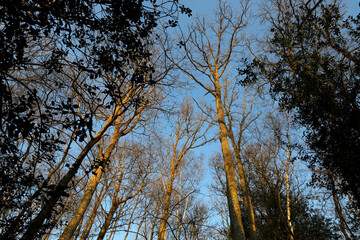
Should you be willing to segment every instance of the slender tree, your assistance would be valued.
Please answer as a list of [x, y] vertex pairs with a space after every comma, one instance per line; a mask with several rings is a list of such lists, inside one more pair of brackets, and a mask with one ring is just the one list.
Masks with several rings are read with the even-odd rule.
[[[171, 141], [171, 153], [166, 157], [169, 157], [170, 167], [168, 176], [163, 176], [163, 181], [165, 192], [164, 198], [162, 202], [160, 223], [158, 237], [159, 240], [166, 240], [166, 229], [169, 224], [169, 219], [171, 215], [170, 205], [175, 191], [174, 186], [175, 180], [180, 177], [181, 172], [189, 151], [205, 144], [206, 142], [205, 135], [207, 131], [205, 124], [207, 119], [205, 114], [196, 115], [193, 108], [188, 101], [181, 106], [179, 111], [176, 115], [174, 132], [170, 135]], [[181, 202], [184, 199], [180, 199]]]

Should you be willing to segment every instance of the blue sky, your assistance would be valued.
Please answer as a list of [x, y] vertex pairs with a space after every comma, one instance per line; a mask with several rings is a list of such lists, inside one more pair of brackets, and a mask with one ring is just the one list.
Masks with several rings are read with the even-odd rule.
[[[192, 9], [194, 15], [197, 14], [205, 14], [211, 16], [217, 6], [218, 1], [216, 0], [183, 0], [182, 2], [187, 6]], [[344, 4], [351, 15], [355, 15], [360, 12], [360, 8], [359, 4], [360, 0], [342, 0], [343, 4]], [[229, 2], [233, 4], [237, 4], [239, 0], [230, 0], [227, 2]], [[261, 2], [261, 0], [253, 0], [251, 4], [257, 4]]]

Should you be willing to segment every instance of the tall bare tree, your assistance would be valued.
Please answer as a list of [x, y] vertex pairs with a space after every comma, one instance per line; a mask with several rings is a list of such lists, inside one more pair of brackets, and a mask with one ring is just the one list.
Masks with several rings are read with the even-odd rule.
[[[213, 97], [216, 107], [216, 116], [215, 118], [219, 128], [219, 136], [224, 162], [226, 176], [227, 196], [231, 226], [232, 239], [245, 239], [245, 233], [242, 221], [242, 212], [238, 195], [236, 175], [236, 168], [233, 159], [233, 152], [229, 140], [231, 133], [227, 119], [227, 115], [232, 114], [226, 112], [227, 104], [225, 98], [227, 86], [231, 83], [230, 78], [231, 74], [229, 71], [231, 67], [234, 57], [240, 57], [240, 52], [245, 43], [244, 39], [241, 32], [246, 27], [248, 19], [247, 17], [248, 5], [247, 1], [241, 2], [241, 12], [237, 13], [233, 12], [231, 7], [227, 2], [219, 1], [219, 6], [215, 14], [215, 21], [211, 22], [202, 17], [195, 18], [195, 23], [188, 30], [188, 35], [184, 34], [180, 39], [178, 52], [181, 57], [177, 57], [169, 51], [167, 57], [186, 75], [195, 83]], [[251, 238], [256, 240], [256, 231], [254, 219], [255, 218], [251, 217]], [[247, 195], [248, 214], [252, 215], [250, 196]], [[242, 178], [242, 184], [246, 191], [246, 179]], [[239, 160], [240, 168], [241, 170], [241, 163]]]

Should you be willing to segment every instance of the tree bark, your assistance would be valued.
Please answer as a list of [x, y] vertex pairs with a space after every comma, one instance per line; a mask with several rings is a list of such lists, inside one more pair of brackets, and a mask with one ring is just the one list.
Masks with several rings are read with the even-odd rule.
[[81, 221], [88, 206], [90, 202], [98, 184], [101, 178], [103, 172], [103, 168], [99, 167], [91, 178], [87, 188], [81, 201], [77, 208], [75, 213], [59, 239], [60, 240], [69, 240], [72, 238], [75, 231]]
[[290, 199], [290, 187], [289, 172], [290, 168], [291, 152], [292, 154], [290, 147], [290, 132], [289, 134], [290, 128], [290, 116], [291, 115], [287, 114], [287, 128], [286, 133], [287, 143], [286, 150], [285, 148], [287, 155], [286, 170], [285, 174], [286, 188], [286, 212], [287, 222], [290, 233], [290, 240], [294, 240], [294, 230], [291, 219]]
[[241, 240], [245, 239], [245, 234], [243, 225], [242, 220], [242, 213], [237, 190], [237, 185], [235, 173], [235, 169], [229, 142], [228, 139], [228, 133], [225, 121], [225, 116], [224, 111], [221, 100], [221, 95], [219, 83], [219, 79], [215, 79], [215, 93], [216, 105], [218, 117], [219, 128], [220, 132], [219, 134], [224, 162], [226, 176], [227, 198], [229, 210], [230, 219], [231, 227], [231, 235], [234, 240]]
[[[98, 184], [100, 181], [103, 171], [105, 165], [110, 157], [113, 150], [122, 134], [119, 130], [120, 130], [120, 124], [121, 123], [117, 122], [114, 131], [113, 137], [104, 155], [105, 156], [100, 156], [101, 161], [99, 167], [91, 178], [87, 188], [81, 201], [76, 211], [71, 220], [59, 239], [60, 240], [70, 240], [73, 236], [76, 229], [84, 215], [90, 202]], [[102, 154], [100, 151], [100, 155]]]
[[100, 140], [100, 136], [98, 139], [95, 138], [90, 141], [85, 148], [80, 154], [75, 162], [64, 177], [60, 181], [53, 192], [47, 204], [45, 204], [39, 213], [31, 223], [28, 228], [28, 229], [24, 234], [20, 240], [31, 240], [35, 239], [37, 234], [42, 227], [44, 220], [51, 217], [51, 214], [57, 203], [59, 199], [63, 196], [65, 191], [68, 187], [69, 182], [71, 181], [77, 172], [83, 160], [94, 144]]
[[142, 191], [146, 177], [145, 176], [142, 180], [141, 185], [134, 194], [126, 196], [125, 198], [121, 197], [118, 198], [118, 194], [120, 190], [121, 185], [124, 172], [122, 171], [121, 170], [120, 180], [119, 178], [118, 183], [115, 190], [112, 202], [112, 205], [108, 213], [100, 231], [98, 235], [97, 240], [100, 240], [104, 239], [106, 233], [109, 228], [111, 221], [112, 220], [115, 213], [120, 205], [135, 197]]
[[113, 203], [108, 213], [104, 223], [103, 224], [97, 238], [97, 240], [101, 240], [104, 239], [106, 233], [109, 227], [113, 216], [118, 208], [118, 207], [120, 204], [120, 202], [115, 202], [117, 203]]
[[335, 184], [333, 179], [333, 175], [328, 170], [328, 175], [331, 180], [330, 179], [332, 186], [332, 197], [334, 202], [335, 210], [338, 215], [340, 223], [340, 229], [344, 236], [346, 240], [351, 240], [351, 239], [346, 231], [347, 227], [346, 221], [342, 213], [341, 207], [337, 197], [337, 195], [335, 191]]
[[166, 191], [165, 201], [164, 204], [162, 216], [160, 220], [160, 226], [159, 231], [158, 240], [165, 240], [166, 238], [166, 225], [169, 218], [169, 209], [172, 192], [174, 179], [175, 179], [176, 170], [176, 166], [173, 165], [174, 159], [172, 162], [171, 174], [168, 185]]
[[105, 197], [107, 188], [106, 187], [105, 192], [103, 188], [100, 192], [100, 196], [95, 201], [96, 203], [92, 210], [91, 214], [86, 223], [85, 228], [82, 233], [80, 240], [84, 240], [88, 239], [88, 237], [90, 233], [92, 226], [95, 220], [95, 218], [97, 214], [99, 206], [100, 206], [103, 199]]
[[289, 175], [289, 171], [290, 159], [291, 155], [289, 147], [287, 149], [287, 154], [286, 173], [285, 177], [286, 185], [286, 200], [287, 212], [286, 210], [287, 216], [287, 221], [290, 232], [290, 240], [294, 240], [294, 230], [292, 224], [291, 218], [290, 199], [290, 188]]

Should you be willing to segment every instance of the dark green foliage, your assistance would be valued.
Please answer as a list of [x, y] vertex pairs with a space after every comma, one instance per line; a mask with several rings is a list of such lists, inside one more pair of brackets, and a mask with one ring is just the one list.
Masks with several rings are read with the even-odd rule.
[[[337, 3], [328, 5], [321, 3], [315, 9], [310, 6], [316, 2], [309, 1], [305, 4], [298, 2], [283, 8], [287, 10], [279, 14], [279, 18], [273, 21], [272, 36], [270, 40], [271, 50], [268, 56], [275, 60], [270, 65], [268, 59], [258, 60], [249, 65], [242, 73], [249, 75], [245, 82], [254, 81], [256, 77], [263, 76], [270, 82], [272, 96], [277, 99], [282, 107], [286, 109], [293, 109], [297, 112], [296, 121], [306, 127], [306, 141], [312, 152], [307, 152], [305, 158], [315, 170], [318, 167], [327, 169], [334, 173], [342, 182], [341, 191], [345, 193], [350, 192], [357, 201], [358, 208], [360, 208], [360, 166], [359, 162], [360, 152], [360, 47], [360, 14], [355, 18], [344, 19]], [[329, 181], [314, 175], [324, 187], [329, 187]]]
[[143, 42], [151, 33], [156, 24], [156, 20], [160, 13], [156, 11], [145, 11], [142, 1], [135, 0], [129, 1], [90, 1], [84, 0], [72, 1], [68, 0], [62, 1], [46, 1], [42, 0], [30, 1], [10, 1], [2, 1], [1, 14], [2, 31], [0, 36], [1, 44], [1, 55], [0, 68], [3, 72], [12, 67], [25, 67], [29, 59], [25, 55], [29, 40], [40, 41], [47, 37], [60, 37], [62, 45], [58, 45], [53, 51], [50, 59], [42, 63], [52, 70], [58, 70], [61, 59], [72, 51], [85, 49], [91, 47], [89, 54], [95, 55], [91, 63], [82, 64], [82, 61], [73, 60], [72, 63], [92, 70], [95, 74], [104, 70], [122, 72], [122, 67], [129, 57], [135, 59], [140, 56], [142, 58], [149, 54], [144, 48]]
[[337, 234], [333, 224], [329, 218], [327, 218], [318, 211], [311, 208], [310, 206], [310, 202], [301, 196], [296, 199], [291, 199], [294, 203], [292, 206], [292, 218], [294, 230], [295, 239], [322, 240], [329, 239], [339, 239], [339, 235]]
[[[50, 198], [55, 195], [67, 197], [66, 189], [59, 190], [42, 175], [39, 165], [52, 166], [61, 150], [72, 140], [70, 136], [74, 134], [74, 141], [80, 143], [91, 138], [95, 111], [99, 108], [112, 109], [121, 99], [123, 85], [128, 84], [144, 89], [148, 86], [156, 84], [156, 80], [148, 81], [143, 76], [153, 74], [154, 69], [149, 63], [153, 32], [160, 18], [169, 17], [174, 25], [177, 21], [177, 12], [192, 14], [189, 10], [176, 1], [170, 1], [173, 7], [166, 10], [160, 6], [166, 1], [122, 0], [61, 0], [57, 1], [39, 0], [0, 0], [0, 177], [0, 203], [1, 215], [6, 217], [6, 221], [0, 221], [1, 239], [14, 239], [24, 232], [38, 212], [28, 207], [39, 201], [38, 209], [47, 204]], [[52, 217], [57, 213], [53, 209], [46, 217], [46, 224], [39, 227], [38, 236], [53, 224]], [[66, 95], [74, 91], [86, 106], [80, 109], [73, 97]], [[97, 82], [102, 81], [105, 73], [117, 80], [105, 82], [101, 87]], [[136, 106], [141, 103], [141, 98], [134, 98], [125, 109], [132, 105]], [[64, 139], [65, 131], [70, 139]], [[69, 72], [77, 74], [69, 77]], [[137, 65], [134, 70], [134, 61]]]
[[[54, 152], [59, 150], [62, 143], [49, 129], [54, 120], [51, 112], [44, 112], [39, 115], [37, 94], [35, 90], [31, 92], [26, 90], [22, 95], [16, 96], [9, 91], [9, 86], [5, 82], [1, 82], [1, 90], [0, 101], [1, 105], [0, 120], [0, 209], [9, 215], [6, 222], [1, 222], [0, 227], [7, 230], [10, 225], [17, 218], [11, 214], [22, 210], [25, 200], [32, 196], [33, 201], [37, 200], [40, 192], [35, 192], [43, 185], [44, 177], [36, 171], [36, 166], [42, 162], [54, 162]], [[30, 216], [24, 212], [21, 218], [26, 219]], [[49, 191], [47, 187], [43, 186], [41, 191]]]
[[[281, 162], [277, 162], [276, 165], [271, 162], [276, 161], [272, 158], [276, 156], [276, 149], [268, 149], [264, 146], [275, 146], [279, 143], [269, 141], [267, 144], [255, 144], [248, 148], [244, 155], [244, 160], [255, 165], [249, 167], [249, 179], [251, 179], [251, 186], [252, 202], [255, 212], [256, 226], [259, 239], [277, 240], [283, 240], [290, 239], [291, 233], [287, 220], [287, 194], [284, 169], [281, 169]], [[294, 232], [294, 239], [309, 240], [323, 240], [338, 239], [333, 223], [320, 212], [313, 208], [310, 199], [303, 193], [298, 190], [296, 185], [296, 180], [290, 180], [289, 196], [290, 212], [290, 217]], [[245, 228], [248, 232], [248, 220], [244, 214], [243, 219]]]
[[[301, 196], [292, 196], [290, 200], [291, 202], [291, 219], [293, 226], [295, 239], [308, 240], [325, 240], [338, 239], [338, 238], [329, 219], [327, 219], [319, 212], [311, 208], [307, 199]], [[276, 193], [269, 191], [266, 199], [259, 200], [255, 202], [256, 205], [259, 210], [256, 217], [257, 223], [258, 235], [260, 239], [265, 239], [273, 240], [277, 239], [281, 240], [290, 239], [290, 235], [285, 216], [283, 216], [280, 210], [278, 202], [278, 197]], [[286, 197], [281, 193], [282, 210], [286, 215]]]

